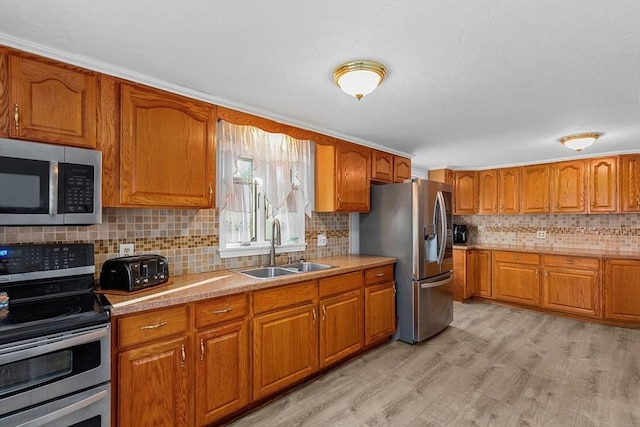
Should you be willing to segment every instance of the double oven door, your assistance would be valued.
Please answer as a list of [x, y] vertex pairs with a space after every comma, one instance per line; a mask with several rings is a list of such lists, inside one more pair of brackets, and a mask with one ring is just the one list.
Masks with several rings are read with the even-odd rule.
[[89, 427], [110, 425], [110, 333], [108, 325], [100, 325], [2, 345], [0, 349], [0, 426], [40, 426]]

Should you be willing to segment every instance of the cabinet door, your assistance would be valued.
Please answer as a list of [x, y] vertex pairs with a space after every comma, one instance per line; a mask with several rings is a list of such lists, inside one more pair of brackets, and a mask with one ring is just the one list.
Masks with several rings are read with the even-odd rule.
[[394, 175], [393, 174], [394, 157], [392, 154], [383, 152], [378, 150], [372, 150], [372, 172], [371, 179], [374, 180], [384, 182], [393, 182]]
[[248, 321], [240, 321], [200, 332], [196, 337], [196, 341], [199, 346], [197, 350], [196, 373], [196, 422], [198, 426], [209, 425], [220, 418], [244, 407], [249, 403], [249, 368]]
[[549, 164], [535, 165], [522, 167], [521, 174], [521, 213], [545, 213], [549, 212]]
[[363, 345], [363, 295], [362, 290], [358, 289], [336, 296], [320, 300], [320, 367], [328, 366], [360, 350]]
[[605, 314], [606, 318], [632, 321], [636, 322], [640, 321], [640, 261], [630, 260], [619, 260], [613, 259], [605, 261]]
[[498, 189], [499, 189], [498, 195], [499, 199], [498, 212], [501, 214], [517, 214], [520, 210], [520, 168], [516, 167], [512, 168], [505, 168], [499, 169]]
[[599, 316], [600, 295], [599, 278], [599, 271], [582, 270], [571, 268], [566, 268], [553, 266], [547, 267], [545, 266], [544, 270], [542, 307], [570, 313], [585, 315], [595, 317]]
[[617, 212], [617, 157], [608, 157], [610, 158], [589, 159], [589, 212]]
[[453, 283], [452, 281], [453, 299], [456, 301], [463, 301], [471, 295], [472, 291], [473, 281], [471, 281], [471, 274], [470, 270], [473, 266], [474, 251], [469, 249], [453, 249]]
[[121, 184], [120, 198], [123, 204], [140, 206], [204, 208], [213, 206], [213, 199], [215, 168], [214, 155], [215, 120], [213, 106], [154, 89], [135, 86], [123, 83], [121, 87], [121, 137], [120, 162]]
[[89, 148], [96, 148], [96, 94], [97, 82], [96, 73], [72, 67], [62, 67], [17, 56], [9, 55], [10, 98], [11, 122], [9, 132], [11, 137]]
[[371, 150], [365, 147], [343, 141], [339, 141], [338, 146], [336, 163], [338, 164], [337, 177], [337, 201], [338, 211], [367, 212], [370, 210], [370, 174]]
[[395, 282], [387, 282], [381, 284], [365, 287], [365, 345], [370, 345], [386, 339], [395, 333], [396, 326], [395, 301]]
[[317, 328], [318, 314], [314, 304], [307, 304], [303, 306], [278, 311], [255, 317], [253, 323], [253, 400], [259, 399], [274, 393], [308, 376], [318, 368], [318, 335]]
[[498, 213], [498, 170], [492, 169], [494, 170], [486, 170], [478, 172], [479, 180], [478, 214], [494, 214]]
[[640, 155], [633, 154], [620, 156], [619, 188], [620, 194], [620, 212], [640, 212]]
[[454, 197], [454, 214], [459, 215], [474, 215], [478, 210], [477, 171], [456, 171], [455, 174]]
[[535, 254], [512, 252], [494, 251], [493, 256], [493, 265], [492, 274], [495, 294], [498, 300], [506, 301], [529, 305], [538, 306], [540, 302], [539, 267], [539, 256]]
[[117, 415], [119, 427], [156, 426], [187, 426], [191, 424], [188, 417], [189, 411], [187, 399], [187, 391], [188, 365], [186, 357], [188, 351], [186, 338], [183, 337], [152, 344], [120, 353], [118, 360], [119, 373], [118, 378], [118, 402]]
[[586, 212], [585, 182], [586, 178], [585, 169], [585, 161], [581, 160], [552, 163], [551, 212], [568, 213], [579, 213]]
[[476, 295], [486, 298], [493, 298], [492, 285], [492, 273], [491, 250], [475, 250], [475, 262], [476, 270], [475, 275], [476, 279], [476, 283], [474, 291]]
[[410, 159], [398, 156], [394, 156], [394, 167], [393, 169], [394, 173], [393, 182], [402, 182], [408, 179], [411, 179], [412, 174], [411, 173], [411, 161]]

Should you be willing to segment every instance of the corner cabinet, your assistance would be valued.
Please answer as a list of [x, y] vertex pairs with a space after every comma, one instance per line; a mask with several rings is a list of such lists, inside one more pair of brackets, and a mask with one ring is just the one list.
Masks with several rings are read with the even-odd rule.
[[[0, 112], [0, 122], [4, 123], [5, 131], [0, 133], [8, 132], [8, 137], [88, 148], [96, 148], [97, 84], [97, 73], [91, 71], [45, 59], [38, 59], [31, 54], [7, 54], [0, 62], [0, 100], [3, 92], [8, 91], [7, 103]], [[8, 62], [8, 67], [2, 70], [2, 62]]]
[[315, 210], [319, 212], [368, 212], [370, 208], [371, 149], [344, 141], [338, 140], [331, 141], [316, 141], [316, 197]]

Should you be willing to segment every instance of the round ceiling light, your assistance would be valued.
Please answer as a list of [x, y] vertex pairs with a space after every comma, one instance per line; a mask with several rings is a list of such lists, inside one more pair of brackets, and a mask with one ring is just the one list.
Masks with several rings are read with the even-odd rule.
[[348, 95], [353, 96], [359, 100], [376, 89], [385, 78], [387, 71], [384, 65], [378, 62], [367, 60], [358, 60], [342, 64], [335, 69], [333, 73], [333, 77], [336, 84]]
[[602, 134], [595, 132], [590, 132], [588, 133], [583, 133], [575, 134], [567, 136], [560, 138], [560, 142], [565, 146], [578, 152], [592, 145]]

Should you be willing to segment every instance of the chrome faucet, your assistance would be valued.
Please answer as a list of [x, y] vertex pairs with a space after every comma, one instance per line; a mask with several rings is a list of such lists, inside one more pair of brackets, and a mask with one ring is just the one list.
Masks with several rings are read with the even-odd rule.
[[276, 245], [281, 245], [281, 226], [280, 221], [275, 217], [272, 223], [271, 242], [270, 259], [269, 266], [275, 266], [276, 264], [275, 260], [276, 254], [275, 249]]

